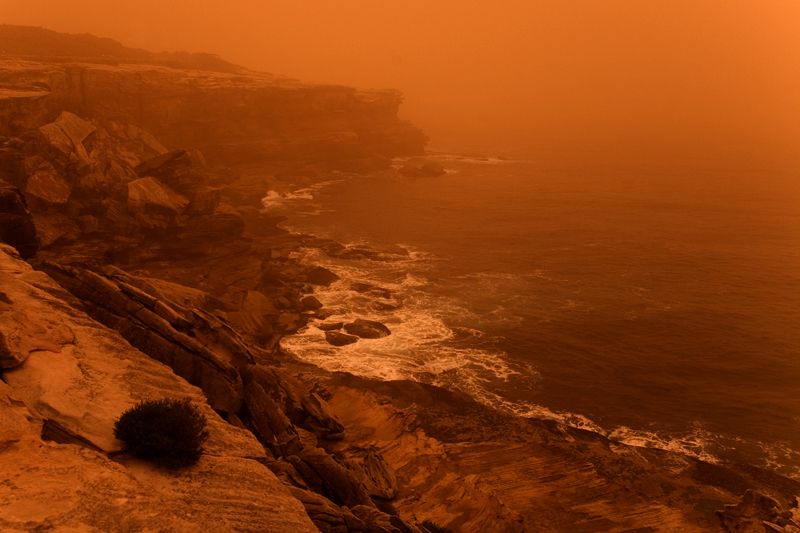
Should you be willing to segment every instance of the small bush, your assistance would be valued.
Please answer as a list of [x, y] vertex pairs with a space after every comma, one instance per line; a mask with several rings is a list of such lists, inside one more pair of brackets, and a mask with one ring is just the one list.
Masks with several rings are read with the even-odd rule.
[[163, 399], [141, 402], [124, 412], [115, 424], [114, 436], [126, 444], [127, 451], [137, 456], [155, 461], [170, 467], [188, 466], [197, 462], [202, 450], [202, 444], [208, 437], [206, 417], [187, 399]]

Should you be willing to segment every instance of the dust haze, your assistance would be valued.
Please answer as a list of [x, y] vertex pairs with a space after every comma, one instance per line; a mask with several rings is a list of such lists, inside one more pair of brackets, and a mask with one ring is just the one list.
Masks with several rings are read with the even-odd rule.
[[307, 0], [303, 2], [243, 0], [225, 3], [211, 0], [114, 2], [94, 0], [4, 0], [0, 5], [0, 23], [37, 25], [64, 32], [86, 32], [114, 38], [128, 45], [163, 51], [181, 50], [211, 52], [248, 67], [308, 81], [402, 90], [406, 96], [403, 114], [430, 134], [432, 149], [488, 152], [533, 158], [545, 164], [790, 171], [800, 168], [800, 4], [789, 0], [763, 2], [698, 0], [643, 2], [632, 0], [586, 1], [417, 1], [392, 2]]

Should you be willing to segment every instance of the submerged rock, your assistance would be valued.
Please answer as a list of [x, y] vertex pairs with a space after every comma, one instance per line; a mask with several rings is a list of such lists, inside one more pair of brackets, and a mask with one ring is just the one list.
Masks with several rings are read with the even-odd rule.
[[325, 334], [326, 341], [330, 344], [336, 346], [342, 346], [354, 343], [358, 341], [358, 337], [337, 331], [326, 331]]
[[415, 159], [417, 158], [407, 161], [399, 171], [401, 175], [408, 177], [437, 177], [445, 174], [446, 172], [443, 166], [437, 162], [426, 159]]
[[309, 270], [306, 274], [308, 282], [315, 285], [322, 285], [326, 286], [340, 279], [338, 275], [323, 267], [319, 266], [315, 266]]
[[354, 322], [346, 324], [343, 326], [345, 330], [348, 333], [362, 338], [373, 339], [385, 337], [391, 334], [391, 330], [386, 326], [380, 322], [363, 319], [356, 319]]

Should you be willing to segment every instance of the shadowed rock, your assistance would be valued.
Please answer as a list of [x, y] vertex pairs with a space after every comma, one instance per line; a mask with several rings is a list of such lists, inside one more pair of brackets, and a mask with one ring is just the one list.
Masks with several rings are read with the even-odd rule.
[[337, 331], [325, 331], [325, 338], [328, 343], [335, 346], [342, 346], [354, 343], [358, 341], [358, 337], [354, 335], [351, 335]]
[[36, 230], [31, 213], [28, 209], [24, 198], [18, 189], [0, 179], [0, 240], [14, 247], [23, 258], [33, 257], [38, 249], [38, 244]]
[[356, 319], [355, 321], [344, 325], [344, 329], [348, 333], [362, 338], [373, 339], [385, 337], [391, 334], [391, 330], [386, 326], [380, 322], [363, 319]]

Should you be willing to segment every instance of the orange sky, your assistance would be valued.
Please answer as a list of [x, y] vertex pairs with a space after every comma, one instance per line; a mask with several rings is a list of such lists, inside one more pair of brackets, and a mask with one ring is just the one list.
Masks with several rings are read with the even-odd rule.
[[127, 44], [158, 50], [210, 51], [247, 66], [303, 79], [372, 87], [399, 87], [407, 96], [405, 115], [426, 129], [433, 139], [433, 147], [488, 150], [504, 153], [526, 152], [546, 160], [668, 165], [680, 163], [701, 167], [800, 168], [800, 2], [793, 0], [498, 0], [488, 1], [452, 0], [278, 0], [141, 0], [132, 3], [103, 0], [0, 0], [0, 22], [39, 25], [66, 32], [88, 32], [113, 37]]

